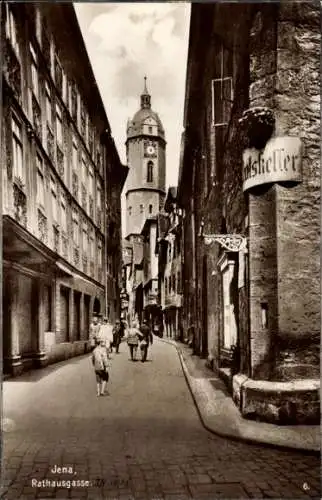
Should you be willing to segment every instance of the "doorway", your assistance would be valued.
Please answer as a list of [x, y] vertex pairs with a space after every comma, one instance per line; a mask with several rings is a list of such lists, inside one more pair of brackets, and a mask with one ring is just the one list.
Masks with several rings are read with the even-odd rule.
[[208, 297], [208, 274], [207, 267], [208, 269], [207, 260], [207, 255], [204, 255], [203, 259], [202, 280], [202, 287], [203, 285], [202, 292], [202, 357], [206, 358], [208, 355]]
[[93, 307], [93, 314], [94, 316], [98, 316], [100, 314], [101, 310], [101, 305], [99, 299], [96, 297], [95, 296]]
[[61, 286], [60, 291], [60, 319], [61, 337], [63, 342], [69, 342], [70, 340], [69, 329], [69, 299], [70, 289]]
[[237, 254], [232, 252], [225, 252], [220, 260], [219, 265], [221, 274], [222, 288], [222, 313], [220, 350], [222, 359], [230, 359], [233, 345], [235, 348], [238, 343], [238, 274]]
[[81, 293], [79, 292], [74, 291], [74, 319], [74, 324], [73, 339], [77, 341], [81, 339], [81, 334], [80, 327], [81, 327], [80, 320], [80, 307]]
[[84, 338], [85, 340], [89, 339], [89, 335], [90, 317], [90, 296], [85, 294], [84, 297]]

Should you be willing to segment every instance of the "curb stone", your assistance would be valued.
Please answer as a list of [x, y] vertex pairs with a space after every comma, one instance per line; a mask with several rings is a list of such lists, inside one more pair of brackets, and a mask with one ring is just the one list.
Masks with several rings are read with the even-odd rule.
[[183, 357], [181, 349], [174, 341], [169, 339], [157, 338], [161, 341], [174, 347], [177, 351], [183, 372], [185, 378], [191, 394], [201, 422], [205, 429], [215, 435], [235, 441], [245, 443], [251, 445], [260, 445], [264, 447], [296, 452], [300, 452], [304, 454], [320, 456], [320, 450], [313, 448], [306, 448], [281, 444], [277, 444], [259, 439], [245, 437], [228, 432], [224, 432], [215, 428], [207, 423], [207, 419], [203, 414], [192, 386], [192, 377], [189, 372]]

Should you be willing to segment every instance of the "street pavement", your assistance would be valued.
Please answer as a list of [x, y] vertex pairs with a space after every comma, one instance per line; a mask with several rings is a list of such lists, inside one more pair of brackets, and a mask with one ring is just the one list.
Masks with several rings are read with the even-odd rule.
[[243, 418], [225, 384], [212, 369], [207, 368], [205, 360], [192, 354], [192, 349], [186, 344], [163, 337], [162, 341], [167, 342], [177, 349], [185, 376], [198, 409], [199, 414], [205, 428], [218, 435], [248, 442], [266, 444], [291, 449], [313, 451], [319, 454], [321, 447], [321, 430], [320, 425], [280, 425]]
[[275, 449], [233, 441], [211, 434], [202, 426], [184, 377], [177, 350], [156, 338], [145, 363], [130, 361], [126, 344], [121, 344], [120, 354], [114, 354], [110, 371], [109, 396], [96, 397], [96, 382], [89, 355], [70, 360], [3, 382], [3, 426], [2, 498], [9, 500], [37, 498], [114, 499], [157, 500], [268, 498], [320, 498], [320, 458], [309, 453]]

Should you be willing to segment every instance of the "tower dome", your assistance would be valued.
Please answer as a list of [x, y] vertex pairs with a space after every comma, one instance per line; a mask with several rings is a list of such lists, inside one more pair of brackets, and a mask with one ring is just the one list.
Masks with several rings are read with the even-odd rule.
[[127, 130], [127, 139], [134, 137], [144, 134], [149, 136], [149, 126], [153, 125], [153, 135], [158, 135], [164, 139], [164, 129], [161, 121], [157, 113], [151, 109], [151, 97], [148, 92], [146, 83], [147, 77], [144, 77], [144, 89], [141, 95], [141, 106], [139, 110], [134, 114], [133, 119], [128, 121]]

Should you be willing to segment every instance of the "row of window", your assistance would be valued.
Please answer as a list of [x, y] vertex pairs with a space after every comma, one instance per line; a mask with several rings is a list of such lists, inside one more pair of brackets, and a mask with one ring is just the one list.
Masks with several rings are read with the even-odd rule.
[[[153, 212], [153, 205], [151, 204], [149, 204], [148, 210], [149, 214], [152, 214]], [[131, 216], [133, 214], [132, 207], [133, 206], [129, 206], [128, 209], [128, 215]], [[140, 213], [143, 214], [144, 212], [144, 205], [142, 204], [140, 204]]]
[[[74, 133], [73, 136], [72, 145], [68, 148], [67, 126], [64, 122], [64, 112], [59, 100], [55, 99], [48, 79], [41, 79], [38, 49], [37, 44], [29, 42], [29, 47], [31, 74], [31, 99], [29, 99], [29, 112], [37, 135], [41, 141], [45, 132], [45, 138], [43, 142], [48, 155], [57, 166], [58, 171], [67, 186], [73, 187], [73, 193], [86, 211], [91, 215], [93, 201], [95, 192], [95, 179], [94, 168], [87, 159], [87, 154]], [[6, 7], [7, 11], [7, 36], [19, 60], [21, 55], [18, 41], [17, 26], [13, 13], [7, 3]], [[85, 129], [81, 124], [81, 119], [77, 122], [87, 145], [96, 150], [97, 167], [102, 166], [102, 147], [98, 140], [93, 148], [93, 141], [88, 139], [94, 134], [93, 127], [89, 125], [87, 117], [85, 123]], [[71, 86], [68, 87], [66, 77], [65, 93], [62, 89], [61, 96], [71, 113], [76, 105], [76, 111], [80, 106], [80, 99], [77, 92], [72, 92]], [[55, 54], [54, 61], [55, 70], [52, 76], [55, 81], [56, 88], [60, 93], [60, 82], [65, 80], [60, 76], [63, 71]], [[22, 155], [17, 156], [19, 176], [24, 183], [25, 175], [23, 168]], [[102, 206], [101, 185], [98, 179], [97, 207], [99, 211]], [[73, 171], [72, 177], [66, 156], [68, 156], [68, 149], [71, 149], [71, 163]], [[46, 115], [43, 123], [41, 117], [42, 113]], [[44, 80], [43, 86], [39, 83]], [[77, 116], [83, 114], [79, 111]], [[43, 102], [41, 98], [42, 94], [43, 90]], [[76, 100], [72, 97], [76, 94]]]
[[[97, 263], [100, 268], [103, 264], [102, 241], [99, 237], [95, 244], [95, 233], [93, 228], [89, 227], [86, 222], [81, 223], [78, 211], [73, 208], [72, 215], [73, 240], [74, 246], [82, 248], [83, 255], [88, 255], [91, 262], [95, 262], [95, 251], [97, 247], [98, 262]], [[66, 207], [63, 208], [66, 210]]]
[[[25, 183], [24, 158], [23, 140], [22, 133], [22, 128], [20, 123], [15, 116], [12, 116], [12, 164], [14, 177], [20, 179]], [[58, 198], [57, 191], [58, 189], [55, 177], [52, 173], [50, 176], [50, 199], [51, 211], [53, 223], [60, 223], [62, 231], [67, 232], [67, 225], [66, 202], [65, 196], [61, 196], [61, 206], [60, 219], [58, 216]], [[37, 205], [42, 211], [46, 212], [46, 194], [45, 169], [44, 160], [39, 151], [36, 154], [37, 179], [36, 186], [36, 195]], [[98, 183], [97, 190], [97, 207], [100, 211], [102, 207], [102, 190], [100, 185]], [[90, 176], [90, 180], [88, 182], [90, 186], [90, 192], [94, 192], [94, 181], [93, 176]]]
[[181, 293], [181, 273], [182, 272], [178, 271], [176, 276], [175, 274], [165, 277], [164, 281], [165, 285], [165, 294], [176, 293]]
[[[50, 211], [53, 225], [59, 223], [61, 231], [66, 235], [68, 231], [68, 210], [66, 197], [63, 193], [59, 198], [57, 182], [54, 176], [50, 175], [49, 185], [50, 203], [46, 203], [47, 197], [46, 181], [45, 176], [44, 163], [41, 155], [38, 152], [36, 156], [37, 170], [36, 197], [38, 207], [46, 214], [46, 207]], [[89, 258], [91, 262], [95, 262], [95, 252], [96, 246], [95, 242], [94, 229], [89, 230], [87, 222], [84, 222], [81, 229], [79, 222], [80, 217], [78, 212], [75, 208], [72, 215], [73, 225], [73, 242], [76, 247], [82, 246], [83, 255], [87, 255], [89, 250]], [[14, 116], [12, 119], [12, 151], [13, 171], [15, 176], [19, 178], [23, 178], [22, 170], [23, 160], [23, 147], [21, 126]], [[97, 245], [98, 253], [98, 266], [102, 266], [102, 241], [98, 241]], [[82, 240], [81, 237], [81, 230], [82, 228]]]
[[[42, 17], [40, 11], [36, 7], [35, 14], [35, 20], [36, 28], [35, 39], [42, 52], [58, 93], [69, 110], [83, 138], [93, 157], [95, 163], [100, 163], [101, 153], [98, 146], [99, 138], [95, 136], [95, 130], [90, 120], [89, 115], [79, 93], [76, 82], [68, 78], [59, 59], [52, 36], [49, 34], [46, 19]], [[18, 32], [18, 25], [10, 5], [6, 4], [6, 31], [7, 37], [11, 42], [16, 54], [18, 60], [21, 60]], [[36, 98], [40, 99], [39, 84], [39, 73], [40, 67], [37, 47], [34, 43], [30, 43], [32, 89]], [[50, 89], [48, 83], [46, 90], [50, 98]]]

